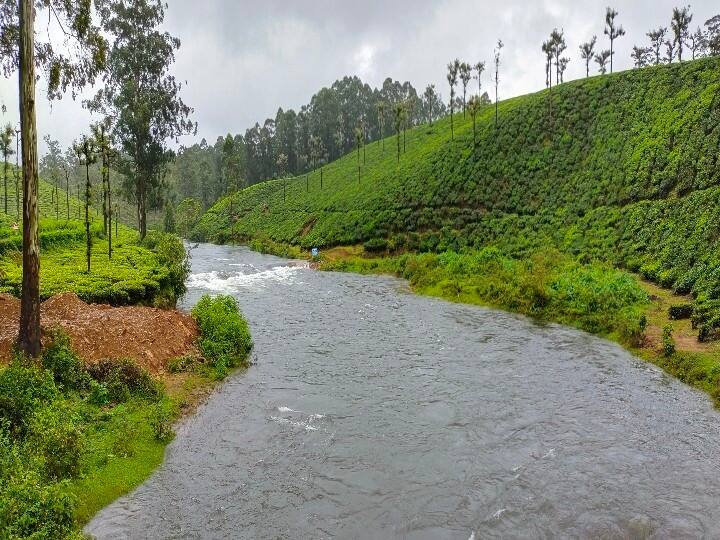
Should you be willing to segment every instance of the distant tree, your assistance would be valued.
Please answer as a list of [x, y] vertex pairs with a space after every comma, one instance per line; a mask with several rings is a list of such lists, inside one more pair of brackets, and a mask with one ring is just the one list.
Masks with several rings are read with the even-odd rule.
[[104, 231], [108, 238], [108, 258], [112, 259], [113, 248], [112, 235], [112, 207], [111, 184], [111, 162], [115, 159], [116, 153], [113, 148], [113, 142], [109, 131], [112, 124], [111, 119], [107, 118], [106, 119], [92, 126], [92, 130], [95, 146], [101, 162], [102, 198], [103, 221]]
[[463, 90], [463, 119], [466, 115], [466, 105], [467, 87], [472, 78], [472, 68], [468, 63], [462, 62], [459, 69], [459, 76], [462, 84]]
[[397, 102], [394, 106], [394, 122], [397, 140], [397, 161], [400, 162], [401, 146], [401, 132], [404, 121], [405, 111], [406, 107], [404, 102]]
[[561, 57], [559, 63], [559, 67], [560, 83], [564, 83], [564, 74], [570, 61], [570, 58], [566, 57]]
[[173, 204], [166, 201], [163, 222], [163, 227], [165, 232], [174, 234], [176, 231], [176, 226], [175, 209]]
[[384, 101], [379, 101], [377, 104], [377, 108], [379, 131], [379, 139], [382, 139], [382, 152], [384, 156], [385, 144], [385, 123], [387, 111], [387, 103]]
[[676, 47], [678, 59], [682, 63], [683, 44], [687, 41], [689, 31], [689, 27], [693, 17], [690, 11], [690, 7], [687, 6], [682, 8], [673, 8], [671, 27], [674, 37], [674, 43]]
[[649, 62], [651, 58], [652, 52], [650, 48], [646, 48], [642, 47], [634, 46], [631, 54], [631, 58], [633, 59], [635, 67], [640, 68], [645, 67]]
[[[41, 350], [40, 310], [39, 242], [38, 163], [36, 116], [36, 67], [46, 72], [48, 95], [50, 99], [58, 98], [69, 89], [76, 91], [93, 81], [105, 64], [107, 44], [93, 21], [91, 0], [70, 1], [66, 0], [5, 0], [0, 3], [0, 69], [7, 78], [18, 70], [18, 80], [22, 151], [22, 179], [23, 205], [22, 284], [19, 326], [19, 350], [36, 359]], [[63, 46], [59, 49], [69, 54], [60, 53], [49, 37], [64, 33]], [[43, 22], [42, 32], [35, 24], [36, 19]], [[18, 185], [16, 192], [18, 199], [20, 190]], [[42, 41], [42, 36], [48, 36], [47, 41]]]
[[501, 51], [504, 46], [503, 42], [499, 38], [494, 52], [495, 80], [494, 78], [495, 88], [495, 126], [498, 127], [498, 97], [499, 75], [499, 70], [501, 59]]
[[550, 38], [550, 42], [552, 43], [552, 50], [555, 62], [556, 72], [556, 84], [560, 84], [561, 55], [567, 48], [563, 30], [558, 31], [557, 28], [552, 31]]
[[90, 207], [92, 194], [90, 189], [92, 188], [89, 170], [91, 165], [97, 162], [96, 146], [94, 140], [84, 135], [79, 142], [74, 146], [78, 161], [85, 169], [85, 202], [84, 206], [85, 210], [86, 251], [87, 274], [91, 272], [92, 237], [90, 230]]
[[707, 49], [710, 56], [720, 56], [720, 15], [715, 15], [715, 16], [707, 20], [704, 24], [706, 28]]
[[477, 62], [473, 67], [476, 73], [475, 77], [478, 82], [478, 95], [481, 95], [482, 91], [482, 83], [481, 78], [486, 66], [484, 62]]
[[[458, 81], [458, 75], [460, 67], [460, 61], [457, 59], [447, 65], [448, 70], [447, 77], [450, 89], [450, 109], [451, 131], [451, 139], [454, 139], [454, 113], [455, 91], [455, 87]], [[396, 115], [397, 117], [397, 110]]]
[[403, 115], [403, 153], [407, 152], [406, 151], [406, 135], [407, 129], [411, 123], [414, 116], [415, 103], [415, 99], [413, 96], [409, 96], [404, 102], [405, 107]]
[[585, 61], [586, 67], [586, 77], [589, 77], [589, 70], [591, 61], [594, 59], [595, 53], [595, 48], [597, 41], [597, 36], [594, 35], [590, 41], [582, 44], [580, 47], [581, 55], [582, 59]]
[[693, 34], [689, 34], [687, 44], [692, 56], [692, 60], [704, 56], [706, 53], [708, 45], [707, 36], [699, 26]]
[[43, 139], [47, 146], [47, 152], [42, 158], [39, 163], [39, 173], [43, 176], [52, 180], [52, 201], [55, 206], [56, 215], [56, 219], [59, 219], [59, 192], [60, 176], [62, 167], [61, 165], [63, 157], [59, 142], [46, 135]]
[[198, 222], [202, 214], [203, 209], [202, 204], [199, 200], [189, 197], [179, 203], [176, 210], [176, 224], [178, 233], [183, 237], [187, 237]]
[[665, 60], [668, 64], [672, 63], [676, 55], [675, 41], [667, 40], [665, 44], [666, 51]]
[[614, 40], [625, 35], [625, 31], [622, 26], [616, 26], [615, 21], [619, 12], [609, 7], [606, 10], [605, 22], [606, 24], [604, 34], [608, 36], [610, 41], [609, 59], [610, 63], [610, 73], [614, 72], [613, 71], [614, 42]]
[[542, 52], [545, 54], [545, 66], [546, 88], [552, 89], [552, 63], [554, 55], [553, 47], [553, 43], [551, 39], [544, 42], [541, 47]]
[[477, 115], [480, 111], [482, 107], [481, 100], [478, 96], [471, 96], [468, 106], [468, 109], [472, 119], [473, 125], [473, 147], [476, 143], [476, 121]]
[[5, 214], [8, 214], [8, 169], [9, 166], [8, 159], [14, 152], [12, 146], [14, 131], [13, 126], [8, 123], [0, 132], [0, 150], [2, 153], [4, 165], [3, 173], [4, 185], [4, 210]]
[[360, 181], [360, 173], [361, 169], [360, 158], [360, 151], [363, 144], [364, 138], [364, 132], [362, 128], [358, 126], [354, 129], [355, 143], [356, 141], [357, 157], [358, 181]]
[[[276, 168], [278, 172], [278, 176], [282, 179], [283, 189], [283, 202], [287, 201], [286, 200], [286, 188], [287, 178], [286, 180], [287, 173], [288, 159], [287, 155], [282, 153], [277, 156], [276, 162]], [[233, 194], [230, 199], [232, 199]]]
[[608, 62], [611, 56], [610, 50], [604, 50], [595, 55], [594, 59], [598, 66], [600, 74], [607, 74], [607, 68]]
[[431, 127], [435, 116], [436, 105], [439, 100], [438, 96], [435, 90], [435, 85], [431, 84], [427, 86], [425, 91], [423, 95], [423, 109], [427, 115], [427, 119]]
[[646, 34], [651, 42], [651, 51], [654, 57], [654, 64], [657, 65], [661, 62], [661, 49], [665, 41], [665, 37], [667, 33], [667, 28], [663, 27], [660, 27], [655, 30], [650, 31]]

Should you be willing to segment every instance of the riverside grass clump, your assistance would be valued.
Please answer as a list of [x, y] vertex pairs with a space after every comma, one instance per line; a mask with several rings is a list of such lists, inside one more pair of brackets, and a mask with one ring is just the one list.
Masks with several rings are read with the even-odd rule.
[[[80, 527], [100, 507], [137, 484], [160, 462], [165, 442], [156, 438], [156, 411], [161, 403], [167, 409], [169, 402], [155, 382], [139, 368], [128, 369], [125, 362], [106, 362], [102, 374], [121, 373], [123, 377], [99, 376], [98, 369], [87, 369], [70, 348], [66, 336], [55, 334], [53, 343], [46, 349], [39, 364], [19, 358], [8, 366], [0, 369], [0, 538], [37, 538], [58, 539], [81, 538]], [[110, 388], [112, 384], [124, 384], [124, 392], [105, 392], [105, 399], [99, 403], [95, 401], [99, 388]], [[118, 451], [121, 447], [126, 449], [121, 455]]]
[[367, 163], [361, 166], [359, 181], [356, 155], [351, 154], [324, 167], [322, 190], [319, 170], [308, 176], [259, 183], [221, 200], [205, 214], [191, 234], [194, 239], [224, 242], [248, 242], [264, 236], [270, 242], [308, 248], [366, 244], [368, 250], [382, 253], [468, 251], [494, 245], [513, 258], [524, 258], [541, 249], [554, 248], [584, 262], [600, 261], [635, 272], [656, 283], [693, 297], [693, 321], [701, 339], [712, 340], [720, 328], [720, 147], [720, 58], [709, 58], [688, 62], [652, 67], [574, 81], [544, 91], [500, 102], [498, 127], [494, 121], [494, 106], [477, 114], [477, 143], [473, 144], [472, 120], [455, 116], [455, 139], [450, 138], [450, 118], [407, 131], [407, 150], [397, 163], [395, 153], [378, 142], [367, 146]]
[[357, 258], [340, 260], [323, 264], [322, 269], [379, 273], [393, 273], [408, 280], [417, 292], [458, 301], [500, 308], [522, 313], [540, 320], [555, 321], [574, 326], [592, 333], [614, 337], [631, 346], [637, 346], [641, 340], [646, 323], [644, 311], [650, 300], [635, 278], [605, 264], [581, 264], [554, 250], [539, 252], [525, 259], [515, 259], [505, 256], [497, 248], [485, 248], [473, 253], [412, 254], [380, 259]]
[[237, 302], [232, 296], [223, 295], [212, 297], [204, 295], [192, 310], [192, 314], [198, 324], [202, 336], [199, 342], [200, 350], [208, 364], [215, 379], [222, 379], [226, 377], [230, 369], [247, 364], [247, 358], [253, 346], [248, 324], [240, 312]]

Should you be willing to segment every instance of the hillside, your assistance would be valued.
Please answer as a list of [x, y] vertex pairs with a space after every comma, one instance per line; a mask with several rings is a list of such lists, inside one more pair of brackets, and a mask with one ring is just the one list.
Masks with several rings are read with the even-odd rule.
[[251, 187], [219, 202], [207, 212], [194, 231], [195, 239], [238, 242], [260, 237], [309, 248], [369, 242], [367, 248], [396, 250], [445, 251], [496, 245], [509, 255], [522, 256], [544, 247], [555, 247], [582, 260], [606, 260], [683, 293], [692, 292], [698, 297], [697, 310], [703, 338], [719, 326], [720, 260], [718, 249], [720, 206], [720, 62], [719, 58], [648, 68], [571, 82], [552, 89], [499, 103], [499, 127], [494, 125], [494, 107], [486, 107], [477, 117], [477, 143], [473, 145], [472, 120], [455, 116], [455, 140], [450, 139], [450, 118], [407, 132], [407, 150], [396, 163], [396, 138], [367, 147], [367, 161], [358, 180], [356, 152], [325, 167], [321, 191], [319, 173], [287, 180], [286, 198], [283, 202], [283, 180], [275, 180]]

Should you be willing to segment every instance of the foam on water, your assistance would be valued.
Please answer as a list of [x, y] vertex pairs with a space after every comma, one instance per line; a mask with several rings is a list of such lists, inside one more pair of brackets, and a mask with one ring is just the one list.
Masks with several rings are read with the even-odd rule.
[[224, 293], [231, 293], [241, 288], [265, 287], [267, 283], [293, 283], [297, 275], [299, 268], [288, 266], [277, 266], [263, 271], [252, 273], [247, 273], [238, 272], [226, 273], [215, 271], [203, 273], [191, 274], [188, 279], [187, 284], [188, 288], [194, 288], [207, 290]]
[[297, 427], [301, 427], [308, 431], [317, 431], [318, 428], [309, 424], [304, 422], [294, 421], [281, 417], [271, 416], [270, 419], [275, 422], [282, 424], [291, 425]]

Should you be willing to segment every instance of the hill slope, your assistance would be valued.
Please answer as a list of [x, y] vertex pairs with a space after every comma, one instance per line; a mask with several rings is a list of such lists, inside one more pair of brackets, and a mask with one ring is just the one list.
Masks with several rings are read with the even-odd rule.
[[583, 260], [600, 259], [628, 268], [679, 292], [694, 292], [702, 338], [720, 326], [720, 167], [720, 59], [715, 58], [649, 68], [571, 82], [554, 89], [501, 102], [497, 129], [492, 106], [478, 114], [476, 145], [471, 120], [456, 114], [454, 141], [450, 134], [450, 119], [407, 132], [407, 151], [397, 163], [395, 138], [367, 147], [367, 161], [358, 180], [358, 156], [353, 153], [325, 167], [321, 191], [319, 172], [307, 177], [272, 181], [252, 187], [223, 200], [208, 211], [194, 231], [194, 238], [215, 241], [241, 241], [266, 236], [275, 241], [309, 247], [370, 242], [367, 247], [383, 247], [386, 239], [390, 250], [446, 251], [495, 245], [511, 255], [523, 256], [542, 247], [555, 247]]

